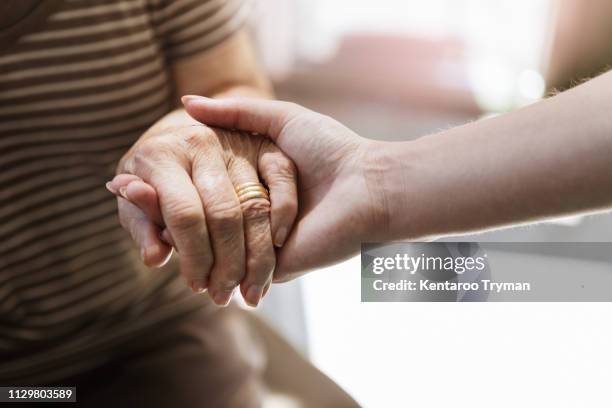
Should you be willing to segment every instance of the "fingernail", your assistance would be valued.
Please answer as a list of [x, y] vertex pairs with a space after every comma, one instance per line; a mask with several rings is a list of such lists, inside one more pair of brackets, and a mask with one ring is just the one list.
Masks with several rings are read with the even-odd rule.
[[280, 227], [276, 234], [274, 241], [275, 246], [279, 247], [283, 246], [287, 237], [288, 229], [285, 227]]
[[148, 262], [148, 256], [153, 253], [157, 253], [162, 250], [156, 245], [151, 246], [140, 248], [140, 257], [143, 263], [147, 266], [153, 268], [161, 268], [165, 266], [170, 260], [172, 255], [172, 249], [168, 254], [168, 255], [157, 264], [153, 264]]
[[205, 101], [210, 99], [208, 98], [196, 95], [185, 95], [181, 97], [181, 102], [184, 104], [188, 104], [186, 103], [199, 100], [201, 101]]
[[127, 187], [125, 186], [123, 186], [119, 188], [119, 195], [125, 199], [128, 200], [127, 193]]
[[162, 268], [167, 265], [172, 257], [172, 250], [173, 252], [172, 248], [171, 250], [168, 254], [166, 258], [158, 265], [157, 266], [158, 268]]
[[111, 180], [105, 184], [105, 185], [108, 191], [109, 191], [114, 194], [117, 194], [117, 191], [113, 188]]
[[249, 306], [256, 307], [259, 303], [262, 296], [263, 288], [261, 285], [251, 285], [247, 291], [246, 294], [245, 301]]
[[194, 293], [196, 293], [200, 294], [204, 292], [206, 288], [205, 285], [205, 281], [203, 280], [198, 280], [196, 279], [191, 281], [190, 285], [191, 289]]
[[227, 306], [229, 303], [233, 294], [233, 290], [228, 292], [227, 291], [219, 290], [213, 295], [213, 299], [216, 304], [223, 307]]

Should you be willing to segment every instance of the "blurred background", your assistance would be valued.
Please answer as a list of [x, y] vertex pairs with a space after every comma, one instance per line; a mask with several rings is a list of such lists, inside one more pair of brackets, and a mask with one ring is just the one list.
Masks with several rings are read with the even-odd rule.
[[[612, 2], [606, 0], [414, 0], [260, 0], [252, 22], [262, 60], [273, 80], [278, 98], [293, 101], [335, 117], [365, 137], [388, 140], [407, 140], [484, 117], [520, 108], [604, 71], [612, 61]], [[358, 258], [347, 262], [310, 275], [302, 281], [277, 287], [264, 304], [262, 313], [290, 338], [310, 359], [366, 407], [437, 407], [447, 404], [463, 407], [550, 406], [561, 407], [610, 406], [611, 399], [605, 390], [612, 371], [610, 305], [599, 304], [360, 304]], [[549, 223], [460, 238], [454, 240], [505, 241], [611, 241], [612, 217], [605, 215], [557, 220]], [[534, 256], [533, 263], [543, 268], [561, 267], [568, 262], [579, 269], [589, 267], [590, 260], [568, 260], [561, 255]]]

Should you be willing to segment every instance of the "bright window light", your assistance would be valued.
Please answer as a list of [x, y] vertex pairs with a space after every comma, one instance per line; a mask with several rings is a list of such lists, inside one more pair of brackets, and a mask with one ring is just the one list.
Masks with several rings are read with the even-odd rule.
[[298, 53], [304, 60], [319, 61], [332, 57], [344, 37], [354, 34], [362, 34], [419, 37], [430, 39], [455, 39], [464, 45], [467, 74], [477, 101], [484, 110], [498, 112], [505, 111], [537, 101], [544, 94], [543, 73], [547, 68], [546, 64], [552, 37], [552, 29], [555, 19], [555, 0], [430, 0], [426, 2], [415, 0], [379, 0], [374, 3], [364, 0], [299, 0], [298, 39]]

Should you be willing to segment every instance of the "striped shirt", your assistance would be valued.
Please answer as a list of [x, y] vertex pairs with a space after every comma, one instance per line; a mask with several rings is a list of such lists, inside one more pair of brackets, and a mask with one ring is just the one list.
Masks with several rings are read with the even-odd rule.
[[104, 189], [105, 182], [111, 179], [118, 159], [153, 123], [173, 108], [174, 89], [169, 68], [173, 60], [193, 56], [217, 45], [239, 29], [249, 11], [243, 0], [42, 0], [17, 23], [0, 28], [0, 384], [40, 383], [58, 380], [110, 361], [118, 345], [164, 322], [203, 307], [203, 299], [189, 295], [173, 263], [164, 269], [151, 271], [142, 266], [133, 243], [118, 224], [115, 198]]

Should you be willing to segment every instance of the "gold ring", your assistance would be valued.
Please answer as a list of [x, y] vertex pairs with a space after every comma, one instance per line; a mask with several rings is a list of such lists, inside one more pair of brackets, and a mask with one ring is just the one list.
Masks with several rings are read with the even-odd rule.
[[261, 198], [269, 201], [269, 195], [267, 190], [261, 183], [255, 182], [248, 182], [237, 186], [235, 189], [240, 202], [243, 203], [249, 200]]
[[244, 187], [237, 191], [237, 194], [240, 195], [250, 192], [258, 191], [263, 192], [267, 192], [264, 187], [258, 186], [251, 186], [249, 187]]

